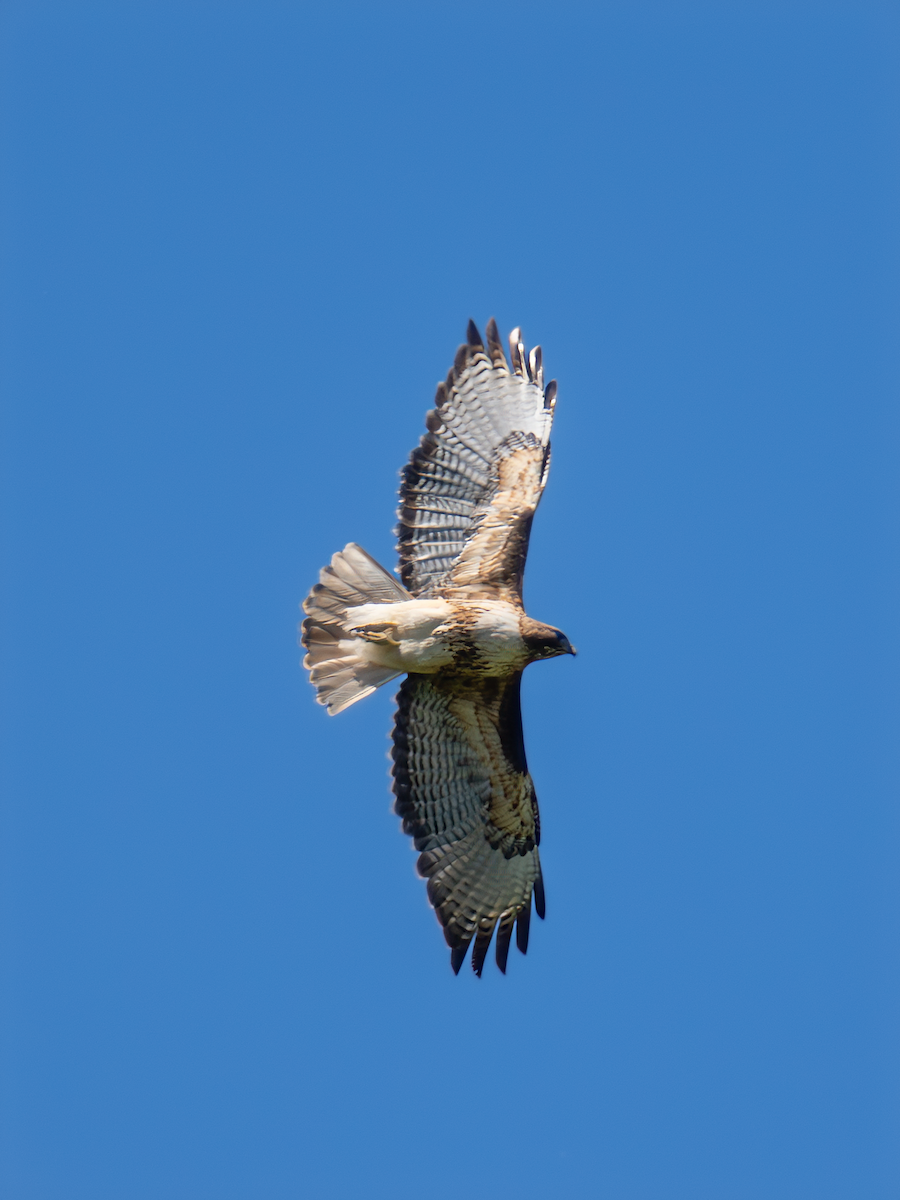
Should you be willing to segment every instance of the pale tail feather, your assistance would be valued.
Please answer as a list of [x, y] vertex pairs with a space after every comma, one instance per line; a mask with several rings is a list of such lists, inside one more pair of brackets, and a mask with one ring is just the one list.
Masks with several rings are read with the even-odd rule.
[[308, 650], [303, 664], [310, 672], [310, 681], [316, 688], [318, 702], [326, 706], [332, 716], [368, 695], [400, 673], [365, 662], [358, 652], [360, 648], [359, 640], [347, 636], [346, 617], [348, 608], [370, 603], [392, 603], [413, 599], [407, 590], [358, 545], [350, 543], [320, 571], [320, 579], [302, 605], [307, 617], [301, 624], [301, 644]]

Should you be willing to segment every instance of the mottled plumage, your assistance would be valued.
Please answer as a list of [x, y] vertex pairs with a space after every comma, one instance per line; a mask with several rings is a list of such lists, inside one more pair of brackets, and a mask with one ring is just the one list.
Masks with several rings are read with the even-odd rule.
[[353, 542], [334, 557], [303, 605], [302, 641], [317, 697], [334, 714], [404, 672], [393, 733], [393, 784], [396, 810], [419, 852], [418, 864], [458, 971], [471, 945], [473, 967], [479, 976], [496, 928], [496, 962], [504, 972], [514, 925], [519, 950], [527, 950], [532, 896], [539, 916], [544, 917], [544, 891], [539, 857], [540, 825], [535, 789], [526, 764], [520, 706], [521, 673], [530, 661], [574, 652], [562, 632], [524, 615], [522, 582], [533, 515], [546, 482], [556, 384], [543, 385], [540, 348], [527, 354], [518, 328], [510, 336], [510, 369], [493, 320], [488, 322], [486, 349], [473, 322], [426, 419], [427, 431], [402, 474], [398, 532], [401, 585]]

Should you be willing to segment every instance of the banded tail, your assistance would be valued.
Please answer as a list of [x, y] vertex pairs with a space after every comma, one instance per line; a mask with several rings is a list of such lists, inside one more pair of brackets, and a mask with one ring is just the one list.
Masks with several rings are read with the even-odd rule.
[[325, 705], [330, 715], [335, 715], [401, 673], [367, 663], [360, 653], [361, 643], [350, 635], [346, 625], [347, 608], [372, 603], [394, 603], [413, 599], [412, 595], [364, 550], [355, 543], [350, 543], [332, 557], [331, 564], [320, 571], [319, 583], [314, 586], [302, 606], [307, 616], [302, 622], [300, 642], [308, 651], [303, 664], [310, 672], [310, 681], [316, 688], [318, 703]]

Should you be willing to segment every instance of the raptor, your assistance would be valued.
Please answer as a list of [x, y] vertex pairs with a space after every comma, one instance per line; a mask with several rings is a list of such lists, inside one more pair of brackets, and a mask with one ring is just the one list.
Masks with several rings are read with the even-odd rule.
[[493, 318], [486, 327], [486, 346], [473, 321], [426, 419], [427, 430], [402, 473], [398, 527], [399, 581], [353, 542], [334, 555], [305, 601], [301, 640], [318, 701], [334, 715], [402, 674], [393, 733], [392, 772], [395, 809], [419, 853], [417, 865], [451, 951], [451, 965], [457, 974], [471, 946], [472, 967], [479, 976], [496, 929], [495, 960], [504, 974], [514, 928], [519, 951], [527, 951], [532, 903], [541, 919], [545, 914], [545, 894], [539, 855], [540, 825], [535, 788], [526, 763], [520, 701], [521, 674], [530, 662], [576, 652], [560, 630], [526, 616], [521, 596], [532, 519], [547, 480], [557, 381], [544, 385], [540, 346], [527, 353], [519, 328], [510, 333], [508, 361]]

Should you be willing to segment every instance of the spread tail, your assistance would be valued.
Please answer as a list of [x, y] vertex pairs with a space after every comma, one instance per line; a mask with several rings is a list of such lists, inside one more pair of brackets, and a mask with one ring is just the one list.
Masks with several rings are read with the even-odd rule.
[[360, 641], [350, 636], [346, 623], [347, 609], [364, 604], [397, 602], [413, 599], [407, 590], [358, 545], [350, 543], [332, 557], [331, 564], [320, 571], [320, 579], [302, 605], [306, 617], [301, 624], [301, 644], [308, 650], [303, 664], [310, 672], [310, 681], [316, 688], [318, 702], [326, 706], [330, 716], [340, 712], [401, 673], [371, 664], [362, 657]]

